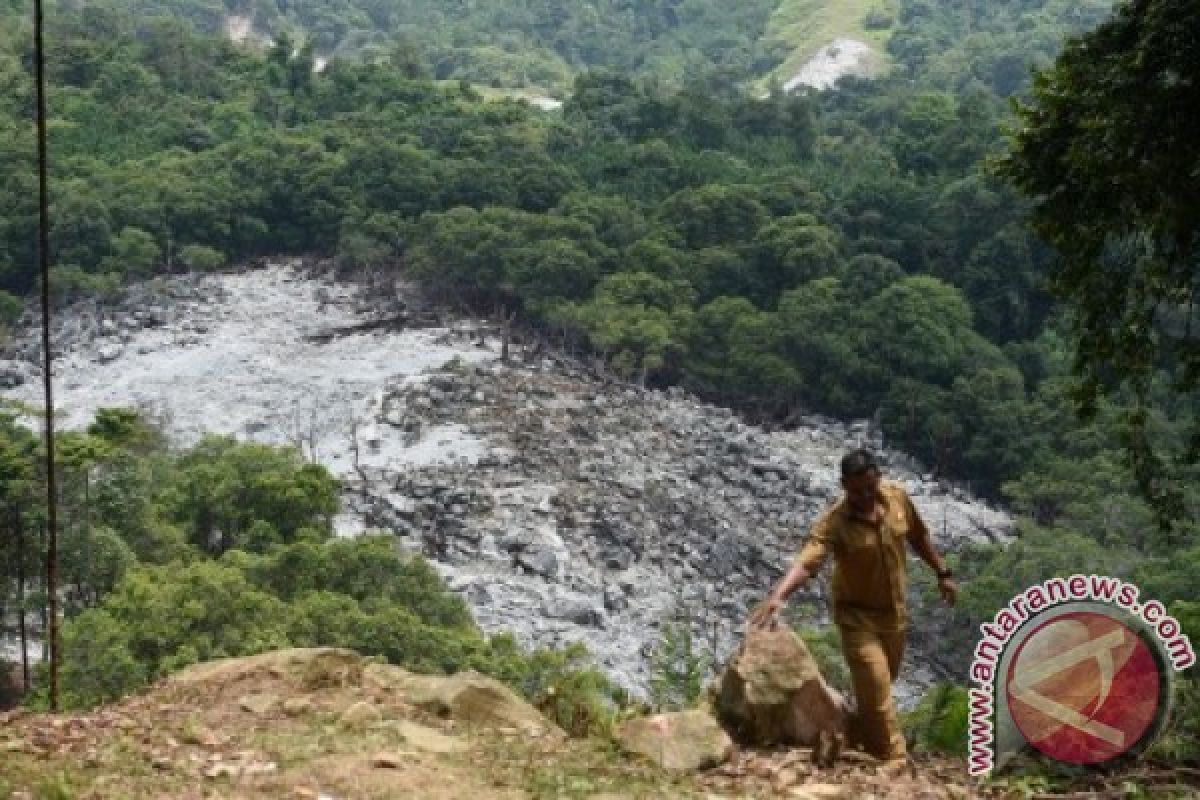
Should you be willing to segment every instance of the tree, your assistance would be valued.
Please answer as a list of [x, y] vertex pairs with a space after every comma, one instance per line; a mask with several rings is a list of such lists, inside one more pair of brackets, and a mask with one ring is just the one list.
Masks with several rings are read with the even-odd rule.
[[787, 401], [796, 390], [799, 380], [798, 371], [779, 354], [780, 327], [774, 314], [760, 311], [743, 297], [720, 297], [696, 310], [685, 333], [688, 356], [684, 363], [683, 372], [687, 384], [707, 397], [739, 403]]
[[653, 653], [650, 682], [652, 703], [657, 709], [673, 711], [694, 707], [703, 692], [705, 678], [710, 665], [709, 660], [700, 650], [699, 643], [693, 638], [689, 618], [663, 621], [659, 643]]
[[161, 251], [151, 234], [136, 227], [125, 227], [113, 241], [113, 252], [110, 258], [113, 263], [108, 267], [113, 271], [124, 272], [134, 276], [146, 276], [161, 260]]
[[230, 437], [208, 436], [183, 456], [177, 464], [178, 469], [162, 497], [168, 516], [184, 526], [192, 543], [203, 551], [218, 554], [243, 545], [256, 520], [268, 522], [286, 542], [292, 541], [304, 527], [314, 527], [328, 533], [330, 516], [337, 511], [337, 481], [321, 466], [303, 463], [298, 452], [252, 443], [240, 443]]
[[874, 342], [873, 354], [878, 363], [888, 373], [907, 376], [931, 383], [947, 385], [962, 372], [969, 356], [985, 355], [995, 362], [1002, 356], [972, 330], [972, 312], [966, 298], [955, 288], [930, 276], [912, 276], [893, 284], [867, 301], [863, 308], [864, 322]]
[[[126, 641], [125, 647], [151, 679], [191, 663], [216, 658], [254, 654], [287, 645], [288, 617], [286, 603], [254, 586], [242, 571], [228, 564], [209, 561], [183, 566], [152, 567], [140, 566], [129, 572], [98, 609], [118, 620]], [[88, 652], [66, 650], [64, 664], [88, 659]], [[74, 625], [68, 624], [65, 639], [71, 641]]]
[[810, 281], [827, 276], [837, 276], [841, 267], [839, 256], [840, 243], [837, 232], [819, 223], [812, 215], [803, 213], [774, 220], [762, 228], [755, 238], [755, 247], [758, 283], [763, 293], [761, 300], [765, 303], [773, 303], [781, 293]]
[[146, 668], [131, 653], [131, 638], [126, 620], [119, 620], [105, 610], [91, 609], [72, 620], [65, 627], [63, 638], [64, 660], [62, 678], [65, 689], [65, 706], [70, 707], [88, 706], [115, 700], [143, 684], [146, 678]]
[[[1171, 391], [1194, 407], [1200, 385], [1200, 186], [1196, 178], [1200, 142], [1193, 132], [1200, 104], [1200, 4], [1167, 0], [1128, 0], [1100, 27], [1069, 42], [1053, 67], [1036, 74], [1031, 102], [1017, 106], [1021, 124], [1012, 137], [1012, 152], [998, 164], [1001, 172], [1034, 201], [1033, 226], [1056, 250], [1059, 257], [1051, 272], [1051, 289], [1072, 309], [1076, 370], [1081, 380], [1075, 400], [1084, 413], [1093, 413], [1099, 396], [1133, 395], [1126, 445], [1141, 489], [1159, 510], [1163, 523], [1186, 514], [1181, 495], [1164, 463], [1168, 448], [1152, 439], [1148, 407], [1156, 373], [1163, 368], [1171, 375]], [[1200, 422], [1194, 415], [1186, 448], [1175, 448], [1174, 460], [1194, 463], [1200, 456]]]
[[225, 255], [216, 249], [201, 245], [186, 245], [180, 251], [179, 256], [180, 262], [193, 271], [204, 272], [214, 271], [224, 265], [226, 260]]
[[667, 199], [660, 208], [659, 217], [663, 223], [679, 233], [688, 249], [698, 249], [751, 238], [765, 220], [766, 212], [759, 200], [757, 190], [752, 187], [738, 186], [709, 185], [698, 188], [684, 190]]
[[799, 375], [799, 395], [808, 405], [842, 414], [854, 414], [866, 411], [862, 399], [864, 361], [860, 354], [867, 348], [858, 311], [851, 305], [844, 289], [836, 278], [820, 278], [783, 293], [773, 321], [779, 332], [780, 352]]
[[508, 284], [536, 308], [538, 303], [559, 299], [577, 300], [586, 296], [597, 277], [594, 261], [590, 255], [569, 238], [554, 238], [516, 248], [508, 255], [509, 264], [505, 271]]
[[615, 273], [600, 281], [590, 302], [580, 305], [559, 304], [554, 313], [561, 321], [582, 329], [594, 345], [622, 376], [642, 383], [668, 368], [670, 362], [683, 351], [681, 336], [690, 318], [694, 292], [685, 282], [665, 280], [650, 273]]
[[36, 546], [31, 546], [29, 532], [36, 520], [37, 489], [39, 485], [36, 478], [37, 441], [31, 432], [17, 423], [14, 414], [6, 413], [0, 415], [0, 524], [4, 535], [0, 543], [0, 561], [5, 568], [0, 589], [0, 620], [5, 619], [10, 608], [17, 611], [19, 641], [24, 685], [30, 686], [26, 613], [31, 604], [27, 592], [31, 579], [41, 573], [41, 563]]

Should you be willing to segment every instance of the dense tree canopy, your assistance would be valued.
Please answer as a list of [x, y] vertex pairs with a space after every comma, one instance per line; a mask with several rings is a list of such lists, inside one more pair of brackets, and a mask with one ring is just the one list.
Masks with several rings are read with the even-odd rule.
[[[586, 4], [560, 0], [508, 0], [478, 3], [438, 0], [271, 0], [253, 3], [231, 0], [119, 0], [119, 7], [146, 19], [184, 19], [208, 34], [235, 33], [252, 41], [307, 39], [310, 65], [316, 56], [384, 60], [441, 79], [463, 79], [494, 86], [566, 89], [575, 70], [597, 67], [618, 68], [622, 71], [680, 79], [698, 71], [718, 70], [744, 76], [765, 71], [782, 57], [760, 40], [775, 3], [770, 0], [725, 3], [714, 0], [607, 0]], [[295, 80], [306, 80], [301, 71], [290, 72]]]
[[[184, 269], [209, 270], [271, 252], [334, 254], [346, 268], [405, 272], [445, 299], [489, 310], [504, 305], [532, 325], [605, 355], [618, 374], [654, 385], [681, 382], [763, 417], [785, 418], [800, 407], [841, 415], [879, 415], [890, 440], [913, 451], [941, 474], [969, 475], [977, 487], [995, 495], [1028, 464], [1004, 420], [1065, 424], [1037, 387], [1061, 366], [1046, 350], [1062, 341], [1042, 333], [1065, 325], [1045, 288], [1050, 253], [1028, 229], [1024, 206], [1009, 187], [988, 175], [982, 159], [1001, 151], [1005, 88], [992, 81], [949, 82], [950, 68], [999, 49], [1039, 64], [1065, 28], [1095, 22], [1099, 3], [1026, 2], [979, 5], [902, 2], [890, 42], [897, 74], [873, 83], [846, 81], [836, 93], [753, 96], [707, 74], [667, 84], [612, 70], [580, 73], [561, 113], [542, 113], [519, 101], [488, 102], [468, 85], [437, 86], [409, 62], [335, 60], [316, 73], [311, 52], [282, 37], [261, 56], [154, 14], [135, 19], [120, 7], [94, 6], [53, 16], [52, 86], [56, 289], [60, 296], [109, 291], [125, 279]], [[18, 296], [33, 287], [32, 139], [23, 121], [29, 97], [26, 30], [15, 24], [0, 42], [1, 125], [15, 133], [0, 142], [0, 289]], [[579, 8], [498, 4], [490, 11], [548, 29], [569, 24]], [[665, 26], [712, 23], [693, 8]], [[673, 3], [620, 10], [620, 14], [672, 13]], [[201, 475], [179, 491], [204, 496]], [[2, 295], [0, 313], [15, 314], [14, 297]], [[1160, 435], [1174, 430], [1175, 413], [1168, 410]], [[210, 535], [244, 527], [225, 519]]]
[[[1200, 390], [1200, 146], [1193, 131], [1200, 114], [1200, 44], [1194, 34], [1200, 24], [1200, 3], [1139, 0], [1123, 4], [1110, 21], [1069, 43], [1053, 67], [1037, 75], [1031, 101], [1020, 107], [1020, 128], [1014, 133], [1014, 150], [1002, 168], [1035, 202], [1032, 225], [1057, 251], [1051, 284], [1070, 309], [1076, 349], [1075, 367], [1083, 377], [1081, 400], [1093, 407], [1100, 392], [1115, 397], [1128, 388], [1134, 396], [1131, 442], [1138, 457], [1139, 477], [1156, 499], [1175, 515], [1184, 511], [1162, 473], [1166, 466], [1153, 454], [1155, 434], [1145, 414], [1156, 379], [1165, 371], [1179, 413], [1194, 418]], [[1196, 424], [1185, 448], [1170, 448], [1192, 463], [1200, 457], [1200, 424]]]

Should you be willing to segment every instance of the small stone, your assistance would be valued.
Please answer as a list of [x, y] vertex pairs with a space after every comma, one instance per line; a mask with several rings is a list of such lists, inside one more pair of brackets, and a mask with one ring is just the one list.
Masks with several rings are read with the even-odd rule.
[[258, 715], [264, 715], [268, 713], [278, 705], [279, 699], [276, 695], [268, 693], [259, 693], [243, 696], [239, 701], [239, 707], [243, 710]]
[[221, 777], [237, 777], [240, 773], [239, 768], [234, 765], [222, 763], [216, 763], [205, 769], [203, 774], [206, 778], [213, 779]]
[[396, 726], [398, 731], [403, 737], [406, 743], [419, 750], [443, 754], [460, 752], [466, 749], [466, 743], [461, 739], [443, 734], [427, 727], [406, 721], [400, 721]]
[[123, 349], [119, 344], [113, 343], [101, 345], [95, 352], [94, 359], [97, 363], [104, 364], [110, 363], [116, 360], [121, 356]]
[[392, 769], [399, 769], [412, 760], [412, 753], [404, 753], [393, 751], [377, 753], [370, 758], [370, 766], [375, 768]]
[[243, 766], [241, 771], [243, 775], [259, 775], [270, 774], [276, 772], [278, 768], [274, 762], [253, 762]]
[[350, 706], [343, 712], [338, 721], [339, 726], [348, 729], [364, 729], [382, 720], [382, 714], [379, 708], [371, 703], [364, 701], [359, 701]]
[[313, 706], [311, 698], [307, 696], [298, 696], [285, 699], [282, 708], [283, 712], [289, 716], [299, 716], [304, 714], [311, 710]]
[[782, 792], [800, 781], [801, 777], [797, 770], [790, 768], [783, 768], [772, 779], [772, 786], [776, 792]]
[[799, 800], [851, 800], [857, 794], [848, 787], [836, 784], [826, 783], [813, 783], [791, 789], [790, 796]]

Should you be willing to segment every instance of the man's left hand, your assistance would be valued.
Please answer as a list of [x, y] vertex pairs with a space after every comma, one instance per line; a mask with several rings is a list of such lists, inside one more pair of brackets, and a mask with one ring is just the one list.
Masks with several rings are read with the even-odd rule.
[[938, 588], [943, 600], [950, 606], [954, 607], [959, 589], [955, 580], [951, 577], [945, 577], [938, 580]]

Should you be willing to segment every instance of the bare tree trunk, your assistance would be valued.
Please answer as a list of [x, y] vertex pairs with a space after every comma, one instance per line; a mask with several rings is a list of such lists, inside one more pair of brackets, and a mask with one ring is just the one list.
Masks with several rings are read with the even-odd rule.
[[[84, 474], [83, 542], [84, 555], [83, 560], [89, 567], [93, 564], [92, 555], [92, 545], [90, 533], [90, 467], [85, 467]], [[86, 576], [81, 575], [79, 585], [81, 601], [81, 606], [91, 607], [98, 603], [98, 593], [93, 586], [86, 586]]]
[[509, 364], [509, 353], [511, 334], [511, 317], [506, 313], [502, 312], [502, 336], [501, 363], [506, 366]]
[[30, 683], [30, 674], [28, 656], [28, 634], [26, 622], [24, 601], [25, 597], [25, 577], [24, 573], [25, 543], [24, 530], [20, 523], [10, 511], [10, 516], [14, 521], [17, 544], [17, 592], [18, 626], [21, 655], [23, 686], [28, 687]]
[[354, 471], [358, 475], [361, 482], [361, 496], [365, 502], [368, 498], [368, 482], [366, 472], [362, 467], [360, 461], [360, 450], [357, 436], [358, 424], [358, 420], [352, 420], [351, 425], [351, 439], [352, 455], [353, 459], [352, 463]]
[[[43, 642], [42, 651], [42, 664], [48, 663], [53, 649], [50, 638], [51, 634], [49, 603], [49, 580], [44, 585], [43, 599], [39, 614], [42, 625]], [[47, 524], [44, 520], [40, 526], [40, 531], [38, 552], [48, 554], [48, 537]], [[57, 495], [57, 502], [61, 507], [61, 490]], [[48, 575], [49, 569], [42, 573]], [[49, 566], [49, 560], [47, 560], [46, 568]]]

